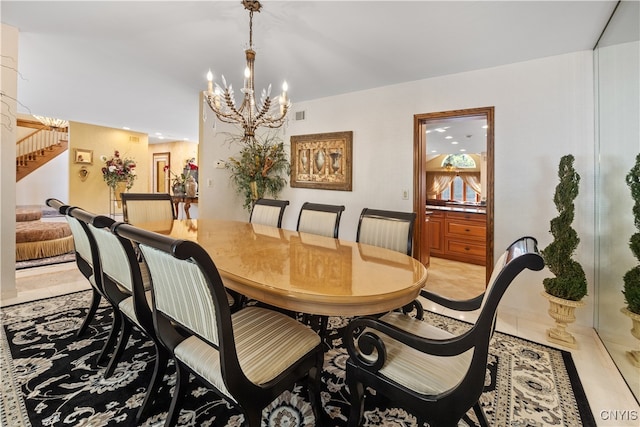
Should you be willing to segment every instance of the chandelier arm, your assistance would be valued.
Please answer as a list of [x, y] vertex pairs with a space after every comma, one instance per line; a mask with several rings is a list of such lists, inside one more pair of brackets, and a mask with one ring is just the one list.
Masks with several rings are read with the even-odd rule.
[[205, 98], [209, 106], [219, 119], [224, 122], [229, 123], [236, 123], [244, 121], [242, 117], [238, 112], [233, 104], [226, 106], [231, 109], [228, 113], [223, 111], [215, 105], [216, 103], [214, 99], [208, 95], [206, 95]]
[[269, 116], [261, 118], [261, 120], [256, 122], [256, 127], [263, 126], [272, 128], [276, 128], [280, 127], [285, 120], [287, 113], [289, 109], [289, 105], [284, 105], [282, 112], [279, 117], [273, 117]]

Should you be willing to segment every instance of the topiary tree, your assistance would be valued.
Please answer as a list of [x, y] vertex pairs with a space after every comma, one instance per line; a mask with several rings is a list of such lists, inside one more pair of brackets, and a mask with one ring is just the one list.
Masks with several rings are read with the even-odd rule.
[[[636, 314], [640, 314], [640, 264], [627, 271], [623, 278], [624, 282], [624, 287], [623, 291], [628, 310]], [[630, 189], [632, 198], [635, 202], [632, 210], [634, 218], [634, 224], [637, 230], [640, 231], [640, 153], [636, 158], [636, 163], [626, 176], [626, 182]], [[640, 232], [636, 232], [631, 237], [629, 241], [629, 246], [636, 259], [640, 262]]]
[[575, 209], [573, 201], [578, 196], [580, 177], [573, 167], [574, 155], [566, 155], [561, 158], [558, 173], [560, 181], [555, 190], [554, 203], [560, 215], [550, 221], [550, 231], [554, 239], [541, 253], [548, 268], [556, 277], [543, 279], [544, 290], [549, 294], [566, 300], [579, 301], [587, 294], [587, 285], [585, 273], [581, 265], [572, 258], [580, 240], [576, 232], [571, 226], [574, 219]]

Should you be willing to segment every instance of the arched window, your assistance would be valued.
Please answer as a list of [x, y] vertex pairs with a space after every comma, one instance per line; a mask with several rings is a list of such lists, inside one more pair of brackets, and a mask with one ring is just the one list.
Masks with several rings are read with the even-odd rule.
[[450, 154], [446, 156], [443, 160], [442, 165], [443, 168], [448, 169], [446, 168], [461, 169], [476, 168], [476, 164], [474, 160], [470, 155], [463, 153], [459, 153], [455, 154]]

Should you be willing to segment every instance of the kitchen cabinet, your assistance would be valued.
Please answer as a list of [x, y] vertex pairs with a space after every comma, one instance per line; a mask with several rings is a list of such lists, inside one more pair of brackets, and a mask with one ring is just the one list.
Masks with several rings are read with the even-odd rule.
[[428, 216], [429, 220], [430, 250], [432, 256], [481, 265], [486, 265], [486, 214], [483, 213], [434, 209], [428, 211], [433, 213]]

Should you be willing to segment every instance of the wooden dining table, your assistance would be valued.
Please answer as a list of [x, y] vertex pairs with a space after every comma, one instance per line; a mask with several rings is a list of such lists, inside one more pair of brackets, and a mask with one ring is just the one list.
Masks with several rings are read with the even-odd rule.
[[245, 222], [210, 219], [188, 219], [138, 224], [141, 228], [165, 234], [174, 238], [196, 241], [208, 252], [222, 276], [225, 286], [249, 298], [287, 310], [321, 316], [350, 316], [382, 313], [404, 306], [417, 298], [427, 279], [427, 268], [417, 260], [399, 252], [346, 240], [332, 238]]

